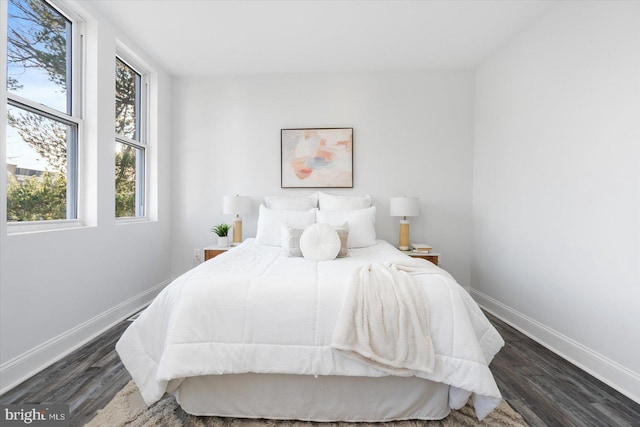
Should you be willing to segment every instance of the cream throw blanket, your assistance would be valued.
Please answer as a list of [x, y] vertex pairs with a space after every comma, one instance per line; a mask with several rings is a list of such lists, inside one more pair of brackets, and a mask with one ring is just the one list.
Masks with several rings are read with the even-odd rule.
[[332, 340], [331, 346], [354, 358], [364, 361], [392, 375], [411, 376], [418, 372], [433, 373], [435, 361], [435, 354], [429, 331], [429, 315], [425, 290], [414, 278], [412, 274], [434, 273], [448, 275], [445, 271], [428, 262], [416, 262], [419, 260], [409, 260], [405, 263], [383, 264], [374, 264], [360, 267], [354, 272], [344, 304], [338, 317]]

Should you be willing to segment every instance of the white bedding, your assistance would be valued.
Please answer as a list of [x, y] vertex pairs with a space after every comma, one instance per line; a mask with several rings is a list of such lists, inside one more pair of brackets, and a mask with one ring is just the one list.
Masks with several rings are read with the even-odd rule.
[[[287, 257], [281, 247], [258, 246], [252, 238], [236, 248], [202, 264], [173, 281], [125, 332], [115, 348], [137, 384], [146, 403], [151, 405], [186, 377], [223, 374], [259, 373], [380, 377], [389, 374], [372, 366], [345, 356], [330, 346], [337, 317], [345, 297], [352, 271], [359, 266], [374, 263], [403, 262], [408, 258], [386, 242], [379, 241], [375, 246], [350, 250], [349, 257], [317, 263], [300, 258]], [[416, 376], [451, 385], [449, 401], [450, 408], [460, 408], [473, 393], [477, 414], [480, 419], [498, 404], [501, 397], [487, 364], [505, 343], [465, 290], [444, 271], [440, 274], [415, 275], [415, 279], [425, 287], [429, 312], [429, 326], [435, 354], [435, 366], [432, 373], [417, 373]]]

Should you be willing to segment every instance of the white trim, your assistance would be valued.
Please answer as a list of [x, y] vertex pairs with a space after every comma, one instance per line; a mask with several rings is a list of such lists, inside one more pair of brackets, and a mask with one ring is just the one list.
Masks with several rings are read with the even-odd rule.
[[74, 8], [71, 8], [66, 5], [64, 0], [44, 0], [50, 5], [60, 13], [65, 16], [65, 18], [73, 22], [74, 23], [83, 19]]
[[[81, 215], [84, 211], [80, 198], [80, 193], [84, 184], [81, 180], [86, 165], [81, 163], [85, 140], [84, 131], [84, 113], [83, 90], [86, 75], [83, 60], [84, 54], [83, 47], [84, 22], [74, 10], [65, 5], [59, 0], [45, 0], [45, 3], [71, 23], [70, 52], [66, 53], [70, 60], [71, 87], [66, 88], [67, 93], [71, 92], [70, 104], [65, 111], [61, 111], [15, 93], [6, 90], [6, 75], [3, 75], [2, 83], [3, 90], [1, 99], [4, 104], [0, 120], [0, 127], [2, 131], [2, 140], [5, 141], [7, 124], [6, 117], [8, 105], [69, 126], [75, 126], [73, 152], [67, 144], [67, 152], [72, 158], [73, 162], [67, 164], [67, 220], [84, 220]], [[25, 232], [54, 230], [59, 228], [54, 223], [53, 227], [46, 225], [42, 227], [27, 227]], [[8, 28], [8, 7], [4, 6], [0, 11], [3, 15], [3, 28]], [[13, 228], [10, 222], [7, 228], [7, 233], [20, 233], [23, 229], [22, 225]], [[8, 40], [6, 34], [0, 39], [1, 45], [7, 47]], [[75, 222], [72, 226], [65, 225], [61, 228], [85, 226], [82, 222]], [[3, 54], [2, 70], [6, 70], [7, 61], [6, 54]], [[6, 170], [6, 157], [0, 165], [2, 170]], [[6, 176], [2, 182], [2, 188], [6, 188]], [[6, 143], [3, 143], [2, 149], [6, 156]], [[2, 220], [6, 222], [6, 212], [3, 211]], [[0, 201], [6, 206], [6, 196]], [[50, 225], [50, 221], [42, 221]]]
[[42, 115], [52, 120], [58, 121], [67, 125], [74, 124], [79, 126], [82, 121], [81, 117], [73, 115], [69, 115], [66, 113], [50, 107], [44, 104], [40, 103], [10, 92], [8, 92], [8, 100], [13, 101], [13, 105], [23, 110], [26, 110], [35, 114]]
[[124, 145], [130, 145], [134, 147], [135, 148], [144, 149], [148, 146], [144, 143], [142, 143], [121, 135], [117, 134], [116, 133], [115, 141]]
[[[8, 93], [6, 89], [7, 83], [7, 54], [0, 54], [0, 154], [0, 171], [3, 171], [0, 175], [0, 187], [3, 191], [0, 191], [0, 236], [4, 236], [6, 232], [6, 204], [7, 206], [6, 193], [7, 184], [6, 173], [7, 168], [6, 159], [6, 133]], [[8, 42], [7, 37], [8, 19], [8, 2], [4, 1], [0, 1], [0, 28], [4, 29], [0, 33], [0, 45], [6, 51]], [[2, 239], [1, 246], [4, 246], [4, 239]], [[5, 249], [1, 247], [0, 254]]]
[[148, 217], [144, 216], [139, 216], [141, 217], [116, 217], [115, 220], [117, 225], [131, 224], [140, 223], [151, 222], [151, 221]]
[[162, 289], [169, 284], [170, 280], [162, 282], [147, 290], [133, 297], [73, 328], [0, 365], [0, 394], [3, 394], [22, 382], [79, 348], [149, 304]]
[[121, 62], [139, 76], [139, 90], [136, 94], [138, 109], [136, 117], [140, 121], [137, 125], [138, 135], [138, 140], [134, 140], [126, 136], [122, 135], [116, 133], [116, 142], [124, 145], [128, 145], [138, 149], [143, 158], [141, 159], [136, 155], [136, 182], [135, 209], [136, 217], [145, 217], [148, 215], [149, 197], [149, 162], [148, 158], [149, 154], [150, 114], [149, 93], [150, 75], [150, 68], [130, 49], [122, 42], [116, 39], [116, 60]]
[[12, 235], [33, 233], [37, 232], [54, 231], [69, 229], [74, 229], [84, 227], [86, 224], [81, 220], [72, 219], [70, 220], [58, 220], [36, 221], [7, 222], [7, 235]]
[[616, 362], [576, 341], [508, 306], [474, 289], [468, 291], [482, 308], [555, 353], [636, 402], [640, 403], [640, 374], [632, 371]]

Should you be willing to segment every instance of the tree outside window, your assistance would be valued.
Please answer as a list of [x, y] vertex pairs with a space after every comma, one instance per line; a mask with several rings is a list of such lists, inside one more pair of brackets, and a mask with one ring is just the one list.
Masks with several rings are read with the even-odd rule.
[[[81, 74], [74, 64], [73, 40], [76, 24], [60, 11], [44, 0], [7, 0], [7, 133], [6, 150], [7, 172], [7, 222], [77, 219], [78, 206], [78, 155], [80, 115], [81, 108], [73, 102], [74, 77]], [[115, 78], [116, 122], [115, 178], [116, 182], [116, 217], [144, 216], [145, 150], [142, 99], [142, 75], [129, 65], [117, 57]]]
[[115, 151], [116, 217], [135, 217], [144, 216], [144, 202], [145, 176], [144, 172], [146, 149], [142, 121], [143, 114], [142, 107], [142, 75], [120, 58], [116, 58], [116, 97], [115, 128], [116, 136]]
[[6, 160], [8, 168], [7, 175], [7, 218], [8, 222], [71, 219], [77, 218], [77, 163], [78, 119], [73, 116], [73, 105], [71, 95], [73, 68], [71, 64], [72, 51], [71, 47], [73, 24], [67, 17], [42, 0], [9, 0], [7, 10], [7, 122]]

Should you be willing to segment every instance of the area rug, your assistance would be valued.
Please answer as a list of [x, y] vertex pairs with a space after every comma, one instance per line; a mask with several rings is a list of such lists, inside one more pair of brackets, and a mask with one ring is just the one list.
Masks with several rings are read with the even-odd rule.
[[373, 427], [446, 427], [485, 426], [528, 427], [521, 416], [504, 401], [491, 413], [482, 422], [478, 422], [472, 407], [468, 405], [459, 410], [453, 411], [445, 419], [436, 421], [425, 421], [417, 420], [376, 423], [368, 423], [364, 422], [354, 423], [332, 422], [324, 423], [297, 421], [212, 417], [193, 416], [183, 411], [176, 401], [173, 395], [167, 395], [157, 403], [147, 408], [144, 404], [136, 385], [131, 381], [113, 398], [110, 403], [95, 416], [85, 427], [214, 427]]

